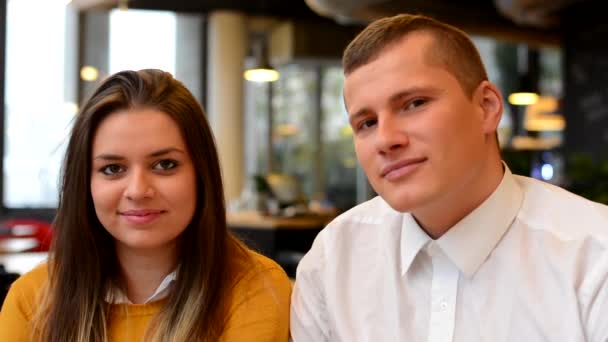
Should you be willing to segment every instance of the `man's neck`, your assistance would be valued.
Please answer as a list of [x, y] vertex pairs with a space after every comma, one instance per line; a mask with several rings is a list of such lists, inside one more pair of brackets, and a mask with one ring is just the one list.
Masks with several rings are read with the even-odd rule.
[[496, 189], [499, 185], [504, 175], [504, 168], [502, 163], [499, 158], [497, 161], [488, 164], [487, 168], [482, 168], [480, 174], [475, 176], [468, 182], [464, 182], [462, 186], [456, 191], [449, 193], [444, 196], [431, 207], [420, 208], [412, 211], [414, 217], [422, 229], [433, 239], [437, 239], [444, 235], [448, 230], [482, 204]]

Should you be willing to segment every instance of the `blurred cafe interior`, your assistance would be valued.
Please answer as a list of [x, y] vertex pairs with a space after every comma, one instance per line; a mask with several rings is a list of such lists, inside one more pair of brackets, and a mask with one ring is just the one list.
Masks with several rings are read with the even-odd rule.
[[[5, 291], [12, 280], [46, 258], [57, 199], [57, 181], [67, 133], [81, 103], [106, 76], [124, 69], [160, 68], [170, 72], [191, 90], [204, 107], [217, 139], [224, 176], [229, 225], [247, 244], [274, 259], [293, 277], [298, 262], [323, 226], [342, 211], [375, 196], [357, 162], [342, 96], [341, 54], [347, 43], [372, 19], [404, 12], [422, 13], [455, 24], [472, 35], [492, 79], [505, 94], [505, 111], [498, 131], [504, 158], [514, 173], [531, 176], [561, 186], [590, 199], [608, 204], [608, 46], [602, 42], [608, 29], [597, 1], [571, 0], [331, 0], [130, 0], [0, 0], [0, 129], [1, 172], [0, 191], [0, 291]], [[266, 69], [262, 75], [251, 72], [260, 66]], [[527, 91], [522, 103], [515, 94]]]

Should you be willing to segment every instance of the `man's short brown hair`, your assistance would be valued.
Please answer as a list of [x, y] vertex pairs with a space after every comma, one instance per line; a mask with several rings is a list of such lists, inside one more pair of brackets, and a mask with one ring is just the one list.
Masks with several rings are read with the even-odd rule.
[[457, 78], [466, 94], [470, 96], [481, 82], [488, 79], [484, 66], [478, 51], [468, 35], [459, 29], [426, 16], [420, 15], [400, 14], [395, 16], [380, 19], [373, 22], [360, 33], [355, 38], [345, 49], [342, 60], [344, 74], [348, 75], [360, 67], [375, 60], [385, 49], [398, 42], [410, 32], [429, 32], [434, 38], [434, 43], [426, 52], [429, 64], [436, 64], [440, 65]]

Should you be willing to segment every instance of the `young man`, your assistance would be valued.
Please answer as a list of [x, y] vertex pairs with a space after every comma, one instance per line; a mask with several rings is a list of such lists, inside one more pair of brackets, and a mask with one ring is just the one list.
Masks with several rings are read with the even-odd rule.
[[294, 342], [349, 341], [607, 341], [608, 334], [608, 207], [588, 201], [557, 187], [528, 178], [513, 175], [501, 160], [496, 131], [503, 109], [501, 92], [488, 80], [478, 52], [466, 34], [455, 28], [423, 16], [400, 15], [375, 21], [355, 38], [345, 51], [343, 61], [345, 76], [344, 97], [354, 135], [357, 158], [379, 196], [350, 210], [337, 218], [320, 233], [311, 249], [299, 264], [291, 309], [291, 334]]

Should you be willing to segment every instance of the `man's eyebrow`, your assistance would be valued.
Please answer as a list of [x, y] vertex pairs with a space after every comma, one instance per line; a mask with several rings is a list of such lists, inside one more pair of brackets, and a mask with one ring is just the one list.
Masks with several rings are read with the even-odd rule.
[[357, 120], [357, 118], [368, 114], [371, 111], [366, 107], [364, 107], [348, 117], [350, 123], [351, 123]]
[[409, 88], [398, 92], [390, 96], [389, 101], [391, 103], [397, 102], [402, 99], [408, 97], [412, 96], [413, 94], [422, 93], [432, 93], [437, 92], [439, 91], [431, 86], [414, 86], [416, 87]]
[[[417, 87], [412, 87], [398, 92], [394, 94], [389, 97], [389, 102], [392, 103], [398, 102], [398, 101], [417, 93], [422, 92], [431, 92], [435, 90], [431, 87], [421, 86], [415, 86]], [[355, 112], [355, 113], [349, 116], [349, 121], [351, 122], [355, 120], [359, 117], [365, 115], [371, 111], [368, 107], [363, 107]]]

